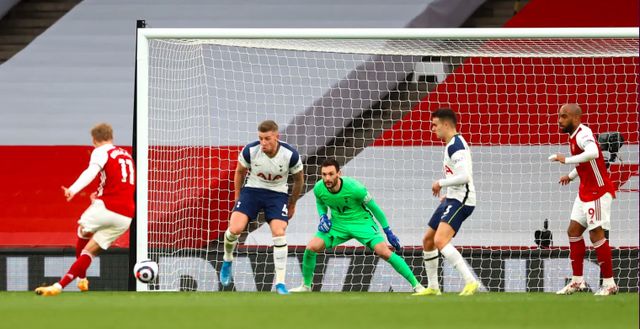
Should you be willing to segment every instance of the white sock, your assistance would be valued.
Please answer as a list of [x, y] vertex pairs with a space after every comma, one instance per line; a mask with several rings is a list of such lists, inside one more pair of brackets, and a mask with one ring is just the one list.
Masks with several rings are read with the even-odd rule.
[[604, 278], [603, 281], [603, 286], [607, 287], [614, 286], [616, 285], [613, 277], [609, 278]]
[[439, 258], [439, 254], [437, 249], [430, 251], [423, 251], [423, 258], [428, 280], [428, 287], [434, 289], [439, 289], [438, 274]]
[[450, 243], [440, 250], [440, 251], [445, 258], [462, 276], [467, 284], [475, 281], [474, 277], [458, 250]]
[[238, 235], [233, 234], [227, 229], [224, 235], [224, 253], [223, 260], [226, 261], [233, 261], [234, 257], [233, 252], [238, 241]]
[[288, 249], [285, 235], [280, 237], [273, 237], [273, 241], [274, 245], [273, 252], [275, 272], [275, 283], [278, 284], [280, 283], [285, 284], [286, 266], [288, 254]]
[[572, 282], [582, 282], [584, 281], [583, 276], [572, 276]]

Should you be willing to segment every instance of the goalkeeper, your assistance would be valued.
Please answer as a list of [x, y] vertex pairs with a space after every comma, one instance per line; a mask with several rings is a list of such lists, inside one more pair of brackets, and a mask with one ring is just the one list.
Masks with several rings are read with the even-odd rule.
[[[317, 253], [325, 249], [331, 249], [351, 239], [355, 239], [372, 250], [386, 261], [412, 285], [414, 292], [420, 292], [425, 289], [418, 281], [405, 261], [389, 249], [373, 217], [379, 222], [390, 244], [397, 250], [401, 248], [399, 240], [390, 229], [385, 215], [362, 184], [353, 178], [341, 176], [340, 168], [337, 160], [329, 158], [323, 162], [321, 168], [322, 181], [318, 181], [314, 187], [317, 209], [320, 216], [320, 221], [317, 233], [308, 244], [304, 253], [302, 269], [304, 282], [301, 286], [290, 290], [290, 292], [310, 292], [316, 264]], [[331, 209], [331, 218], [328, 217], [327, 209]]]

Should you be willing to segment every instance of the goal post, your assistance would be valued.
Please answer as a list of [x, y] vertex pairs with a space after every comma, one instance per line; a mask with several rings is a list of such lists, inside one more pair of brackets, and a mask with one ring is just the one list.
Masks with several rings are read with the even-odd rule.
[[[568, 153], [568, 137], [557, 128], [557, 110], [563, 103], [578, 103], [584, 108], [584, 121], [600, 137], [618, 195], [612, 206], [610, 240], [614, 250], [614, 271], [622, 291], [638, 291], [638, 112], [639, 34], [636, 28], [416, 29], [138, 29], [136, 105], [137, 203], [136, 260], [154, 259], [160, 266], [157, 282], [149, 286], [138, 283], [137, 290], [222, 290], [218, 277], [222, 256], [221, 236], [226, 228], [233, 202], [233, 173], [241, 147], [257, 138], [257, 123], [270, 118], [279, 123], [281, 139], [299, 150], [305, 166], [306, 187], [287, 230], [288, 251], [287, 286], [300, 285], [303, 248], [316, 232], [317, 216], [311, 188], [319, 178], [319, 165], [326, 157], [335, 157], [343, 166], [343, 174], [362, 180], [389, 218], [389, 223], [405, 247], [400, 253], [425, 285], [426, 276], [422, 266], [421, 239], [437, 201], [430, 193], [431, 182], [441, 177], [443, 144], [431, 135], [429, 113], [438, 108], [451, 107], [459, 114], [459, 130], [471, 146], [478, 207], [453, 241], [487, 291], [554, 291], [571, 274], [566, 229], [578, 182], [562, 187], [556, 181], [572, 168], [547, 162], [549, 153]], [[319, 257], [314, 284], [320, 291], [409, 291], [410, 287], [389, 265], [352, 241]], [[270, 232], [261, 217], [242, 235], [237, 254], [232, 291], [271, 291], [273, 271]], [[446, 262], [441, 262], [441, 285], [446, 292], [461, 288], [461, 280]], [[584, 273], [590, 286], [597, 285], [599, 273], [593, 250], [588, 252]]]

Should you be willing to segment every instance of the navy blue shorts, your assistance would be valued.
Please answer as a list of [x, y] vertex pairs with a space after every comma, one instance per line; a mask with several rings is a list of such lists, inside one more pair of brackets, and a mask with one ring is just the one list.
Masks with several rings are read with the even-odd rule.
[[428, 224], [432, 229], [437, 230], [440, 222], [444, 222], [450, 225], [457, 234], [464, 220], [470, 216], [475, 208], [474, 206], [463, 205], [461, 202], [456, 199], [451, 199], [447, 198], [435, 210]]
[[283, 220], [288, 222], [288, 196], [287, 194], [264, 189], [247, 187], [242, 187], [239, 200], [236, 203], [233, 210], [240, 212], [248, 216], [250, 220], [256, 219], [259, 212], [263, 210], [265, 214], [265, 219], [268, 221], [275, 219]]

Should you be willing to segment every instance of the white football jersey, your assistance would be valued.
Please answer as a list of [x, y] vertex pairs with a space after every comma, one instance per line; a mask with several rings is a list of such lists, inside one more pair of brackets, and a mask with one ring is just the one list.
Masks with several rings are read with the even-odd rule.
[[451, 177], [467, 174], [469, 178], [468, 182], [464, 184], [453, 185], [447, 186], [446, 198], [456, 199], [466, 205], [471, 206], [476, 206], [476, 196], [475, 187], [473, 181], [473, 175], [471, 153], [468, 145], [462, 136], [458, 134], [453, 137], [445, 147], [444, 156], [444, 168], [445, 180]]
[[239, 162], [249, 170], [248, 178], [245, 187], [261, 188], [283, 193], [288, 193], [287, 180], [289, 174], [295, 174], [301, 171], [303, 167], [299, 154], [296, 149], [284, 142], [279, 142], [278, 150], [275, 156], [271, 158], [261, 151], [259, 140], [246, 145], [240, 153], [239, 158]]

